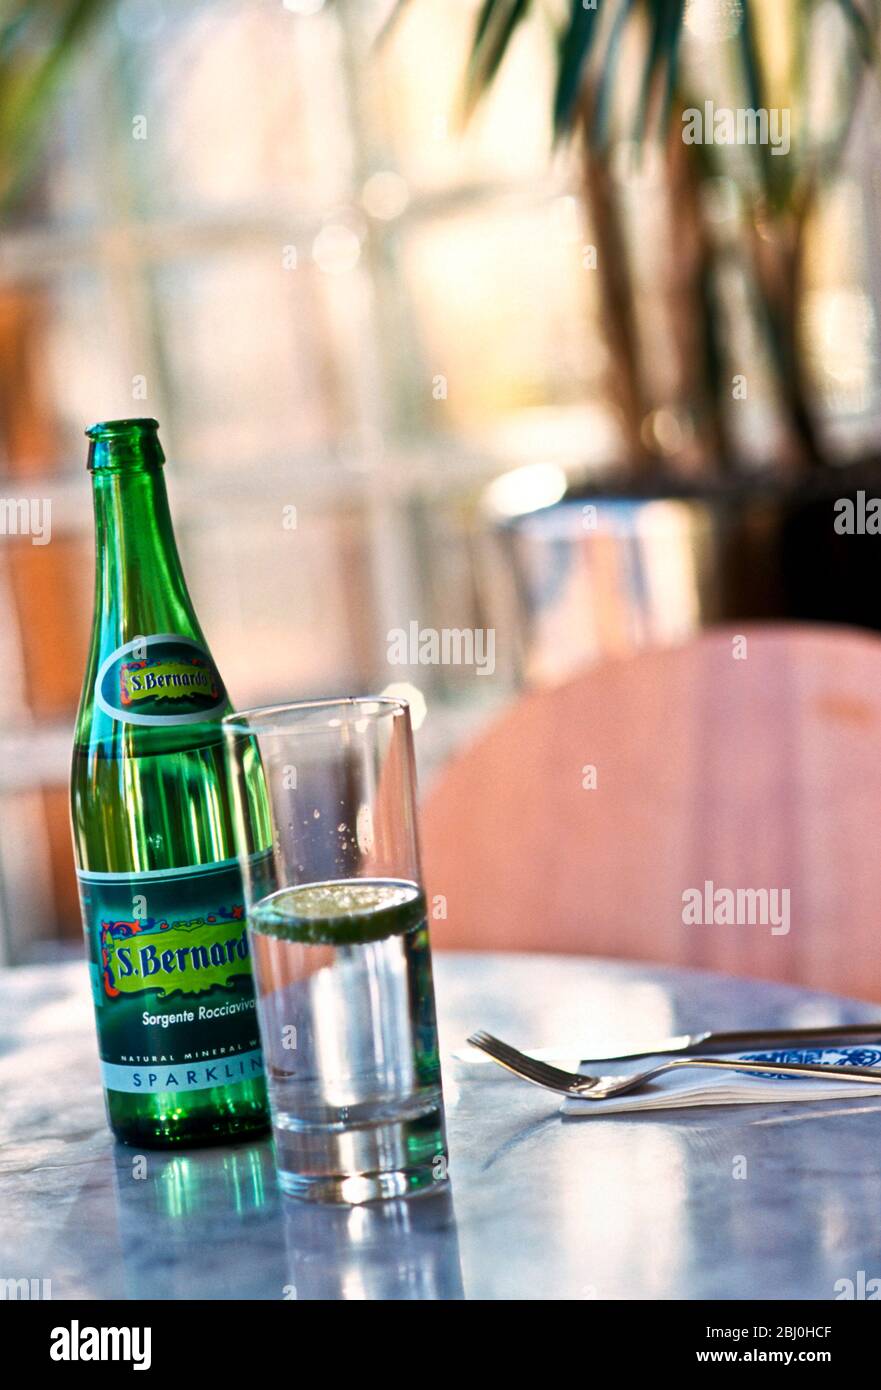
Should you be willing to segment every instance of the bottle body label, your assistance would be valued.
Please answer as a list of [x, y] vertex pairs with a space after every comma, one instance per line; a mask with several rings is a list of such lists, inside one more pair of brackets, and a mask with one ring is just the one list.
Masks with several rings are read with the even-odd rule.
[[158, 727], [202, 722], [216, 718], [227, 709], [227, 697], [222, 681], [209, 653], [194, 640], [175, 634], [162, 633], [137, 637], [110, 653], [102, 663], [95, 681], [96, 704], [113, 719], [126, 723]]
[[78, 873], [105, 1089], [144, 1094], [166, 1091], [193, 1091], [234, 1084], [263, 1075], [240, 869], [236, 861], [143, 873]]

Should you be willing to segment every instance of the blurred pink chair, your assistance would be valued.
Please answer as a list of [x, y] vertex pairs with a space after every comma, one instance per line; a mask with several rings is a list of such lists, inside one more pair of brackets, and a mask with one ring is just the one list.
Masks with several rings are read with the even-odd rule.
[[[432, 934], [437, 947], [597, 954], [689, 965], [784, 980], [881, 1001], [881, 638], [861, 631], [821, 627], [748, 625], [736, 631], [714, 630], [683, 648], [650, 651], [593, 667], [564, 685], [531, 693], [512, 706], [484, 736], [449, 765], [426, 798], [421, 818], [428, 894], [446, 899], [446, 918], [434, 911]], [[770, 925], [694, 925], [683, 922], [683, 893], [711, 882], [716, 889], [789, 889], [789, 931], [773, 933]], [[745, 659], [737, 659], [738, 638], [746, 638]]]

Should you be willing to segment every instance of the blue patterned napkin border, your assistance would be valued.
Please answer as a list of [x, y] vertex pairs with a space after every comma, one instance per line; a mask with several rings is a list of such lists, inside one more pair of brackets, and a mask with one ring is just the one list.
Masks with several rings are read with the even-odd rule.
[[[782, 1064], [805, 1063], [841, 1066], [879, 1067], [879, 1082], [881, 1082], [881, 1048], [861, 1046], [852, 1047], [784, 1048], [758, 1053], [743, 1054], [741, 1060]], [[798, 1081], [803, 1079], [787, 1073], [775, 1073], [775, 1079]], [[758, 1080], [767, 1079], [772, 1073], [745, 1073], [740, 1073]]]

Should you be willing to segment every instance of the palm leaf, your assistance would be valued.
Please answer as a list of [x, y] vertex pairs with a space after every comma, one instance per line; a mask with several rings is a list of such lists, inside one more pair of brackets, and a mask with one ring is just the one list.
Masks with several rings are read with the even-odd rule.
[[405, 9], [409, 6], [412, 0], [396, 0], [391, 9], [381, 24], [375, 38], [374, 43], [376, 47], [381, 46], [389, 37], [396, 26]]
[[20, 0], [17, 7], [0, 32], [0, 200], [6, 200], [19, 185], [37, 151], [39, 135], [66, 68], [85, 38], [112, 0], [54, 0], [50, 3], [35, 4]]
[[[764, 93], [750, 0], [744, 0], [740, 26], [737, 35], [741, 69], [747, 101], [751, 110], [765, 109]], [[769, 146], [760, 143], [756, 148], [763, 190], [768, 200], [772, 201], [773, 170]]]
[[[627, 20], [640, 2], [645, 5], [650, 25], [649, 42], [636, 117], [636, 139], [644, 139], [651, 95], [661, 74], [666, 84], [658, 118], [663, 123], [670, 120], [677, 77], [686, 0], [619, 0], [601, 67], [595, 109], [590, 125], [600, 143], [605, 140], [621, 35]], [[559, 40], [553, 112], [555, 139], [572, 126], [587, 66], [594, 52], [604, 0], [595, 0], [595, 8], [581, 0], [570, 0], [570, 10]], [[466, 108], [470, 111], [492, 82], [507, 51], [512, 34], [528, 8], [528, 0], [483, 0], [476, 24], [466, 78]], [[753, 108], [762, 107], [760, 72], [751, 6], [756, 0], [743, 0], [742, 18], [738, 30], [737, 47], [746, 90]], [[877, 64], [880, 52], [870, 22], [857, 0], [836, 0], [852, 27], [863, 61]], [[397, 0], [394, 15], [412, 0]], [[766, 149], [760, 154], [768, 175]]]
[[608, 140], [609, 117], [621, 40], [626, 23], [639, 0], [620, 0], [613, 22], [599, 74], [594, 109], [589, 115], [588, 135], [595, 147], [603, 147]]
[[878, 52], [876, 41], [868, 20], [854, 0], [837, 0], [853, 30], [860, 54], [867, 63], [877, 62]]
[[17, 8], [13, 7], [12, 12], [0, 27], [0, 54], [7, 52], [17, 41], [18, 37], [26, 28], [32, 16], [28, 6], [20, 3]]
[[666, 73], [664, 97], [659, 115], [659, 121], [663, 127], [669, 116], [676, 79], [679, 49], [684, 9], [684, 0], [656, 0], [650, 8], [651, 31], [646, 59], [636, 120], [635, 138], [639, 143], [645, 137], [648, 108], [657, 75]]
[[466, 71], [463, 103], [466, 116], [471, 113], [481, 97], [491, 84], [507, 51], [511, 39], [518, 25], [528, 14], [531, 0], [483, 0], [476, 24]]
[[601, 0], [596, 0], [596, 8], [586, 7], [581, 0], [572, 0], [572, 9], [568, 25], [561, 39], [558, 52], [558, 70], [554, 101], [553, 117], [555, 137], [559, 136], [569, 127], [576, 109], [584, 71], [597, 33], [599, 16], [601, 12]]

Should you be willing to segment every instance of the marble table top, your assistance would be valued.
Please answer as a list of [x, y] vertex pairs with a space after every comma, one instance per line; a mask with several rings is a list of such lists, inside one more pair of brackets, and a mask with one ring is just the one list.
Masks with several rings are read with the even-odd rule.
[[359, 1208], [314, 1208], [279, 1196], [269, 1142], [169, 1155], [117, 1146], [105, 1126], [85, 968], [71, 964], [28, 967], [0, 974], [0, 1277], [50, 1280], [52, 1298], [522, 1298], [533, 1299], [834, 1298], [837, 1280], [881, 1276], [881, 1097], [585, 1118], [561, 1118], [557, 1099], [490, 1066], [469, 1066], [448, 1056], [478, 1026], [523, 1046], [620, 1042], [706, 1027], [802, 1026], [873, 1019], [878, 1007], [788, 987], [636, 964], [547, 956], [437, 955], [436, 962], [452, 1177], [449, 1192]]

